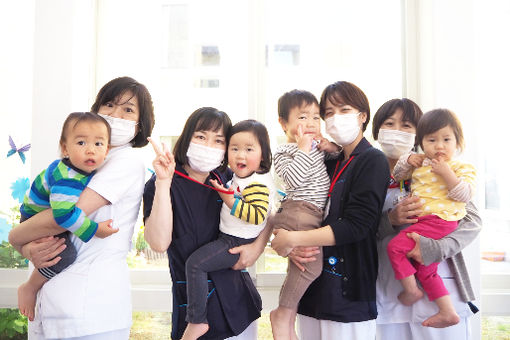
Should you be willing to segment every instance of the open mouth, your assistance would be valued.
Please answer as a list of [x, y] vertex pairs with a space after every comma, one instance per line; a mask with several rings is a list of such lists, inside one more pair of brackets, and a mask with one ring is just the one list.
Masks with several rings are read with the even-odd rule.
[[94, 160], [90, 159], [89, 159], [85, 161], [85, 165], [90, 166], [94, 166], [96, 163]]
[[237, 169], [242, 169], [246, 168], [246, 165], [241, 163], [237, 163], [239, 164], [236, 164]]

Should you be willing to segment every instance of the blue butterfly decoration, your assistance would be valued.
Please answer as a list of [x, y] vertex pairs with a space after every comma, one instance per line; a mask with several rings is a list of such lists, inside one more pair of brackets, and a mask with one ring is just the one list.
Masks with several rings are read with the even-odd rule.
[[17, 148], [11, 136], [9, 136], [9, 143], [11, 148], [12, 149], [8, 151], [7, 156], [8, 157], [12, 156], [13, 154], [18, 153], [23, 163], [24, 164], [26, 160], [26, 157], [24, 153], [28, 151], [31, 147], [31, 144], [28, 144], [23, 146], [19, 148]]

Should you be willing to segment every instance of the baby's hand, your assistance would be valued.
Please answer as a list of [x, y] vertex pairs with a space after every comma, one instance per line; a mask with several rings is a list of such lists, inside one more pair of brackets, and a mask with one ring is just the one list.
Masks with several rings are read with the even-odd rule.
[[312, 135], [303, 133], [303, 127], [300, 123], [297, 128], [296, 141], [299, 149], [305, 153], [309, 153], [312, 149], [312, 145], [313, 139]]
[[434, 173], [444, 177], [444, 175], [452, 171], [447, 162], [445, 161], [441, 158], [437, 159], [432, 159], [431, 164], [432, 169], [432, 173]]
[[325, 138], [321, 135], [320, 135], [315, 138], [319, 143], [317, 147], [319, 151], [323, 151], [329, 153], [336, 153], [341, 151], [341, 147]]
[[408, 159], [407, 161], [408, 163], [409, 164], [415, 168], [421, 167], [424, 159], [425, 159], [425, 155], [423, 154], [411, 154]]
[[[233, 191], [232, 194], [228, 194], [224, 192], [218, 191], [218, 193], [221, 199], [231, 208], [231, 205], [228, 204], [233, 200]], [[228, 191], [232, 191], [227, 188], [219, 183], [217, 180], [213, 179], [211, 179], [210, 182], [215, 189], [219, 190]], [[230, 203], [233, 204], [233, 203], [234, 202]]]
[[95, 236], [99, 238], [105, 238], [113, 234], [118, 232], [120, 230], [117, 228], [113, 228], [112, 225], [113, 220], [109, 218], [109, 220], [101, 222], [98, 223], [98, 228], [96, 232]]

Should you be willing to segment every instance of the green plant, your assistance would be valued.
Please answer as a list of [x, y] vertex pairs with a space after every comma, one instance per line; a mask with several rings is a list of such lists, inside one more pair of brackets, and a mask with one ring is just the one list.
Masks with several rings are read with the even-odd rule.
[[27, 268], [28, 264], [24, 257], [17, 252], [7, 241], [3, 241], [0, 245], [0, 268]]
[[137, 251], [137, 255], [139, 255], [144, 250], [148, 248], [148, 244], [145, 239], [144, 236], [144, 229], [142, 228], [138, 231], [135, 244], [135, 247]]
[[21, 315], [18, 309], [0, 309], [0, 339], [10, 339], [17, 340], [26, 339], [26, 334], [28, 330], [28, 325], [27, 318]]
[[[28, 266], [27, 262], [22, 255], [17, 252], [7, 241], [2, 241], [0, 245], [0, 268], [24, 268]], [[20, 217], [19, 205], [11, 208], [9, 213], [1, 213], [6, 216], [11, 228], [17, 227]]]

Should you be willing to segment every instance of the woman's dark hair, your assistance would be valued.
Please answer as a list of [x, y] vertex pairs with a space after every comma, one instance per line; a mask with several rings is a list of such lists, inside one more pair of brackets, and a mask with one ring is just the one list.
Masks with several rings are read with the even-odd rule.
[[366, 114], [366, 120], [363, 124], [362, 129], [364, 132], [370, 120], [370, 108], [368, 99], [361, 89], [349, 82], [345, 81], [339, 81], [327, 86], [322, 93], [320, 101], [320, 115], [323, 120], [325, 116], [325, 109], [326, 101], [329, 100], [334, 106], [349, 105]]
[[73, 128], [80, 123], [84, 122], [101, 123], [105, 125], [107, 129], [108, 139], [108, 144], [110, 144], [111, 130], [110, 126], [106, 120], [102, 117], [96, 114], [89, 112], [75, 112], [70, 114], [69, 114], [63, 124], [60, 138], [59, 143], [61, 148], [66, 141], [69, 128]]
[[112, 102], [118, 104], [124, 104], [116, 102], [127, 92], [131, 92], [132, 96], [137, 98], [139, 109], [138, 132], [131, 142], [134, 147], [142, 147], [148, 144], [147, 138], [151, 135], [155, 123], [154, 114], [154, 109], [152, 99], [148, 90], [144, 85], [129, 77], [119, 77], [110, 81], [101, 88], [97, 95], [94, 103], [91, 108], [91, 112], [98, 113], [101, 106], [109, 102]]
[[[375, 141], [377, 140], [379, 131], [383, 123], [395, 113], [398, 109], [402, 109], [402, 121], [411, 123], [416, 128], [420, 119], [423, 115], [423, 113], [419, 106], [413, 101], [406, 98], [400, 99], [392, 99], [384, 103], [377, 111], [373, 118], [372, 129], [372, 135]], [[418, 144], [418, 139], [416, 139], [415, 146]]]
[[239, 122], [233, 126], [229, 135], [229, 140], [234, 134], [242, 132], [251, 132], [257, 139], [261, 148], [262, 154], [262, 158], [260, 166], [261, 171], [257, 171], [257, 173], [264, 174], [270, 171], [272, 163], [272, 155], [270, 145], [270, 139], [266, 127], [261, 123], [255, 120], [249, 119], [251, 120], [244, 120]]
[[[185, 165], [189, 165], [187, 157], [187, 152], [193, 135], [195, 131], [215, 131], [222, 130], [222, 132], [225, 137], [225, 149], [228, 144], [228, 139], [232, 125], [231, 121], [227, 114], [224, 112], [211, 107], [204, 107], [196, 110], [190, 115], [186, 122], [182, 132], [175, 144], [173, 150], [173, 152], [176, 162]], [[219, 169], [223, 171], [227, 166], [227, 152], [225, 152], [225, 157]]]
[[304, 105], [310, 105], [315, 104], [319, 106], [317, 99], [312, 93], [304, 90], [299, 90], [295, 89], [285, 93], [279, 98], [278, 103], [278, 112], [279, 118], [286, 122], [288, 121], [289, 113], [293, 108], [298, 107], [300, 108]]
[[423, 140], [425, 136], [433, 133], [447, 126], [451, 127], [454, 133], [456, 140], [458, 149], [459, 148], [461, 152], [464, 148], [464, 140], [462, 128], [460, 121], [455, 114], [451, 111], [447, 109], [434, 109], [424, 114], [420, 120], [417, 127], [417, 138], [423, 150]]

